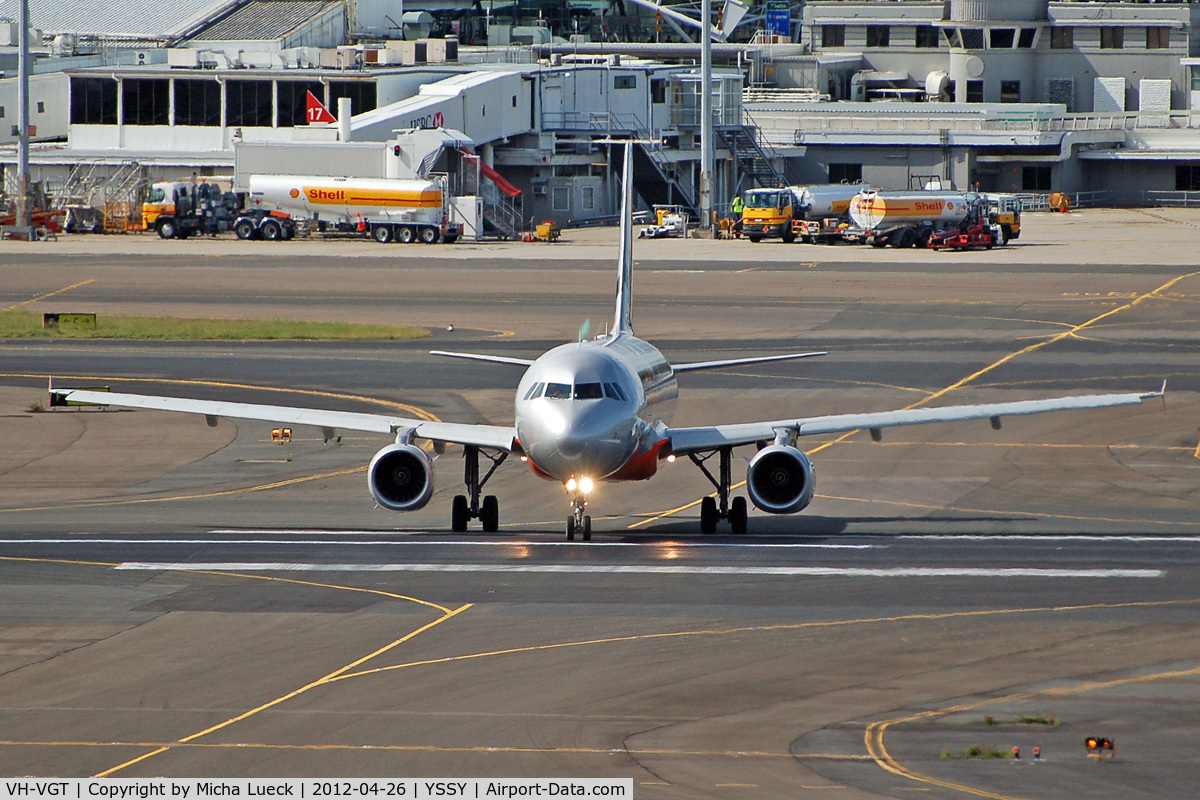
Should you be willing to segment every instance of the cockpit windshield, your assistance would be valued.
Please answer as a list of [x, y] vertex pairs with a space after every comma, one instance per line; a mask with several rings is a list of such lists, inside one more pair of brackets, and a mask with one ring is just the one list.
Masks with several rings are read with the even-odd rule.
[[579, 400], [583, 400], [602, 399], [604, 395], [601, 383], [581, 383], [575, 385], [574, 395], [574, 399]]
[[545, 397], [553, 399], [571, 399], [571, 384], [553, 383], [547, 383], [546, 388]]

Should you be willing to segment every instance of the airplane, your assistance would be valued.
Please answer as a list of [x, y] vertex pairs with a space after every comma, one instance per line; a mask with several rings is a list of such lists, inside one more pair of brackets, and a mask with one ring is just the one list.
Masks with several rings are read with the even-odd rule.
[[[465, 533], [470, 519], [478, 519], [485, 533], [499, 530], [499, 506], [497, 497], [480, 493], [502, 462], [517, 455], [540, 477], [561, 483], [570, 498], [571, 512], [565, 524], [566, 540], [592, 540], [589, 497], [598, 483], [650, 479], [662, 461], [690, 457], [717, 490], [700, 504], [700, 531], [715, 534], [719, 520], [727, 520], [734, 535], [747, 532], [748, 508], [746, 497], [731, 497], [733, 448], [753, 445], [758, 448], [746, 467], [746, 491], [756, 508], [771, 514], [793, 514], [808, 506], [815, 495], [815, 471], [798, 438], [866, 429], [877, 442], [883, 428], [988, 418], [996, 430], [1004, 416], [1129, 405], [1164, 396], [1166, 384], [1157, 392], [1085, 395], [996, 403], [778, 419], [759, 422], [675, 428], [668, 423], [678, 392], [676, 376], [689, 372], [824, 356], [826, 352], [803, 352], [672, 365], [657, 348], [634, 334], [632, 323], [632, 156], [626, 143], [615, 310], [612, 327], [605, 334], [560, 345], [533, 360], [475, 353], [430, 351], [435, 355], [525, 368], [514, 397], [514, 424], [505, 426], [430, 421], [375, 414], [71, 389], [50, 389], [52, 406], [66, 403], [177, 411], [205, 416], [212, 427], [223, 417], [319, 427], [328, 441], [338, 429], [393, 435], [395, 441], [376, 452], [367, 469], [368, 489], [379, 507], [394, 511], [413, 511], [428, 505], [434, 490], [434, 461], [419, 442], [427, 442], [438, 455], [449, 445], [463, 446], [465, 494], [454, 495], [451, 507], [451, 530]], [[708, 469], [707, 460], [717, 455], [717, 476]], [[481, 477], [481, 454], [491, 463]]]

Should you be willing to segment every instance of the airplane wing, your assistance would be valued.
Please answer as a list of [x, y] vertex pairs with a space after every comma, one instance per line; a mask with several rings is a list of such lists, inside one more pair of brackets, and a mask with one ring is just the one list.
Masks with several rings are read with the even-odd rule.
[[827, 355], [827, 351], [777, 355], [761, 357], [743, 358], [681, 364], [673, 364], [672, 368], [675, 373], [713, 369], [752, 364], [799, 359]]
[[490, 355], [434, 350], [429, 353], [433, 355], [456, 358], [521, 366], [530, 367], [534, 362], [534, 360]]
[[989, 418], [997, 429], [1000, 417], [1041, 413], [1053, 411], [1086, 409], [1137, 404], [1147, 399], [1162, 397], [1165, 391], [1165, 382], [1162, 390], [1155, 392], [1074, 396], [1051, 399], [875, 412], [786, 419], [766, 422], [668, 429], [666, 434], [670, 444], [668, 452], [679, 455], [774, 440], [779, 432], [792, 432], [800, 436], [846, 432], [861, 429], [870, 429], [873, 438], [878, 439], [880, 428]]
[[416, 437], [433, 441], [511, 451], [515, 449], [516, 428], [510, 427], [441, 422], [374, 414], [258, 404], [254, 404], [84, 390], [55, 389], [51, 392], [68, 402], [94, 405], [172, 411], [204, 415], [212, 426], [219, 417], [266, 421], [284, 424], [309, 425], [325, 429], [338, 429], [391, 434], [411, 429]]

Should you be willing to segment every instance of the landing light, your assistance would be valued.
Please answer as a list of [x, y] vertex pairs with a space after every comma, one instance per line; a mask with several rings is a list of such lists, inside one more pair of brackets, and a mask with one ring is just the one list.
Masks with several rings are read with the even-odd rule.
[[577, 485], [576, 479], [572, 477], [565, 484], [567, 491], [572, 492], [576, 491]]
[[677, 457], [673, 454], [669, 455], [668, 455], [666, 459], [668, 463], [674, 463]]
[[594, 486], [594, 482], [589, 477], [582, 477], [579, 482], [579, 487], [583, 494], [589, 494]]

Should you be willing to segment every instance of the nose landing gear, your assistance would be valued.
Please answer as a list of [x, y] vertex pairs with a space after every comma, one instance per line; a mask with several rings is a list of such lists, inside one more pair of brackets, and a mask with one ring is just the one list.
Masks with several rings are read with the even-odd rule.
[[577, 533], [581, 534], [582, 541], [591, 541], [591, 516], [584, 513], [587, 503], [586, 497], [582, 491], [576, 490], [572, 502], [573, 515], [566, 520], [566, 539], [573, 542]]

